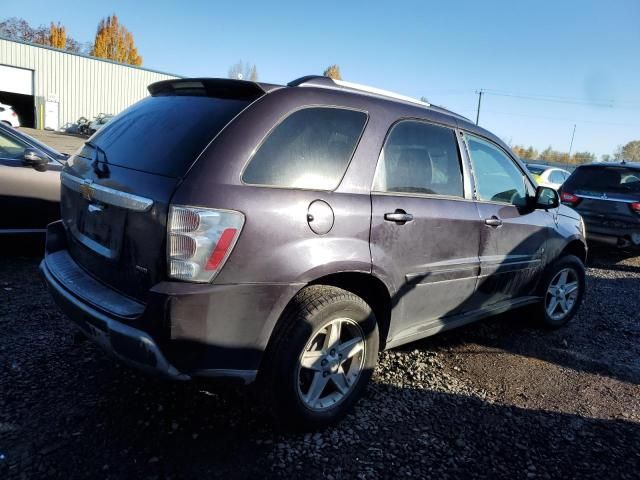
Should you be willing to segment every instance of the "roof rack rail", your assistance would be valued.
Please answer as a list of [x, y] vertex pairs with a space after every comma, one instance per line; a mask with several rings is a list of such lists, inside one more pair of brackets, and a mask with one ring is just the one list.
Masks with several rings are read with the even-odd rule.
[[404, 102], [427, 107], [431, 106], [429, 103], [390, 91], [355, 83], [332, 79], [326, 76], [312, 75], [308, 75], [294, 80], [287, 85], [291, 87], [299, 86], [304, 87], [315, 87], [354, 91], [368, 95], [399, 100]]

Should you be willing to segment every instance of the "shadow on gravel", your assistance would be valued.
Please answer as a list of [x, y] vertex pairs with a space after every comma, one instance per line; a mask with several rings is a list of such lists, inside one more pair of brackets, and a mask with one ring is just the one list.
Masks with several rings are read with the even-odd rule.
[[[90, 360], [67, 366], [67, 373], [45, 370], [52, 378], [50, 390], [37, 383], [30, 390], [3, 400], [1, 450], [6, 459], [0, 464], [0, 476], [5, 478], [34, 477], [63, 478], [191, 478], [205, 476], [244, 478], [290, 477], [295, 478], [361, 478], [422, 476], [494, 478], [632, 478], [640, 468], [640, 457], [633, 445], [640, 445], [640, 423], [591, 419], [571, 415], [492, 404], [473, 396], [375, 383], [353, 413], [338, 425], [315, 435], [275, 433], [262, 411], [249, 409], [246, 392], [203, 393], [197, 386], [159, 382], [116, 367], [100, 353]], [[2, 383], [15, 380], [11, 374], [2, 376]]]
[[[37, 259], [4, 259], [0, 258], [0, 320], [0, 452], [0, 478], [189, 478], [200, 477], [269, 478], [364, 478], [413, 476], [443, 478], [636, 478], [640, 467], [640, 422], [589, 418], [573, 414], [493, 404], [458, 386], [444, 384], [439, 371], [404, 358], [402, 351], [385, 353], [386, 371], [398, 374], [393, 384], [380, 375], [351, 415], [335, 427], [309, 435], [279, 433], [257, 400], [245, 390], [204, 388], [201, 384], [176, 384], [145, 377], [119, 365], [88, 342], [77, 345], [70, 338], [70, 326], [37, 282]], [[589, 275], [586, 301], [577, 318], [566, 328], [552, 332], [537, 330], [533, 320], [519, 311], [413, 344], [409, 348], [443, 349], [471, 342], [550, 362], [576, 370], [607, 375], [631, 383], [638, 383], [638, 368], [618, 365], [637, 355], [638, 323], [637, 301], [620, 303], [620, 292], [637, 295], [639, 278], [603, 278]]]
[[[524, 308], [493, 317], [480, 322], [400, 347], [404, 351], [415, 349], [440, 349], [457, 348], [457, 352], [463, 354], [484, 354], [493, 351], [497, 357], [504, 352], [537, 359], [581, 372], [602, 375], [631, 384], [640, 385], [640, 316], [635, 299], [640, 288], [640, 278], [597, 278], [587, 276], [587, 292], [583, 304], [576, 317], [567, 325], [557, 330], [550, 330], [540, 326], [536, 317], [530, 311]], [[470, 342], [487, 348], [485, 350], [468, 350], [463, 347]]]
[[611, 270], [635, 273], [640, 273], [640, 265], [633, 265], [623, 264], [624, 261], [640, 257], [640, 251], [630, 251], [610, 249], [606, 249], [602, 247], [595, 247], [590, 249], [588, 263], [590, 268]]

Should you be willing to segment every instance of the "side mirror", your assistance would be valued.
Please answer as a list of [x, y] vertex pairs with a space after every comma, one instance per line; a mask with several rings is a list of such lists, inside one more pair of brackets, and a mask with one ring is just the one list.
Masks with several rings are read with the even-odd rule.
[[23, 156], [23, 160], [24, 164], [30, 166], [36, 170], [42, 172], [46, 171], [48, 166], [49, 160], [43, 153], [38, 150], [30, 148], [27, 148], [24, 152]]
[[534, 203], [534, 208], [537, 209], [545, 209], [545, 210], [557, 208], [560, 204], [560, 200], [558, 192], [552, 188], [541, 186], [537, 186], [536, 193]]

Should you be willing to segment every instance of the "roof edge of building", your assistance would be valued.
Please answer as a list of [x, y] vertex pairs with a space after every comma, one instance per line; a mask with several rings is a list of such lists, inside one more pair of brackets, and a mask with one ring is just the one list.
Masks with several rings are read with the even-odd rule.
[[38, 48], [47, 49], [59, 53], [77, 56], [91, 60], [108, 63], [129, 68], [170, 76], [178, 78], [184, 78], [184, 76], [148, 68], [117, 62], [112, 60], [75, 52], [73, 52], [48, 46], [10, 38], [0, 35], [0, 40], [16, 43]]

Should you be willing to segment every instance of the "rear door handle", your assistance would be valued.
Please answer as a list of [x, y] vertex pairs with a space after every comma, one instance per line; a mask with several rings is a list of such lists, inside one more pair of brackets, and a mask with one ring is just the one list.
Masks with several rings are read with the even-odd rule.
[[498, 227], [502, 225], [503, 223], [501, 219], [495, 216], [493, 216], [490, 218], [485, 219], [485, 224], [492, 227]]
[[405, 210], [397, 209], [392, 213], [384, 213], [384, 219], [388, 221], [395, 222], [399, 224], [403, 224], [409, 222], [413, 220], [413, 215], [404, 211]]

